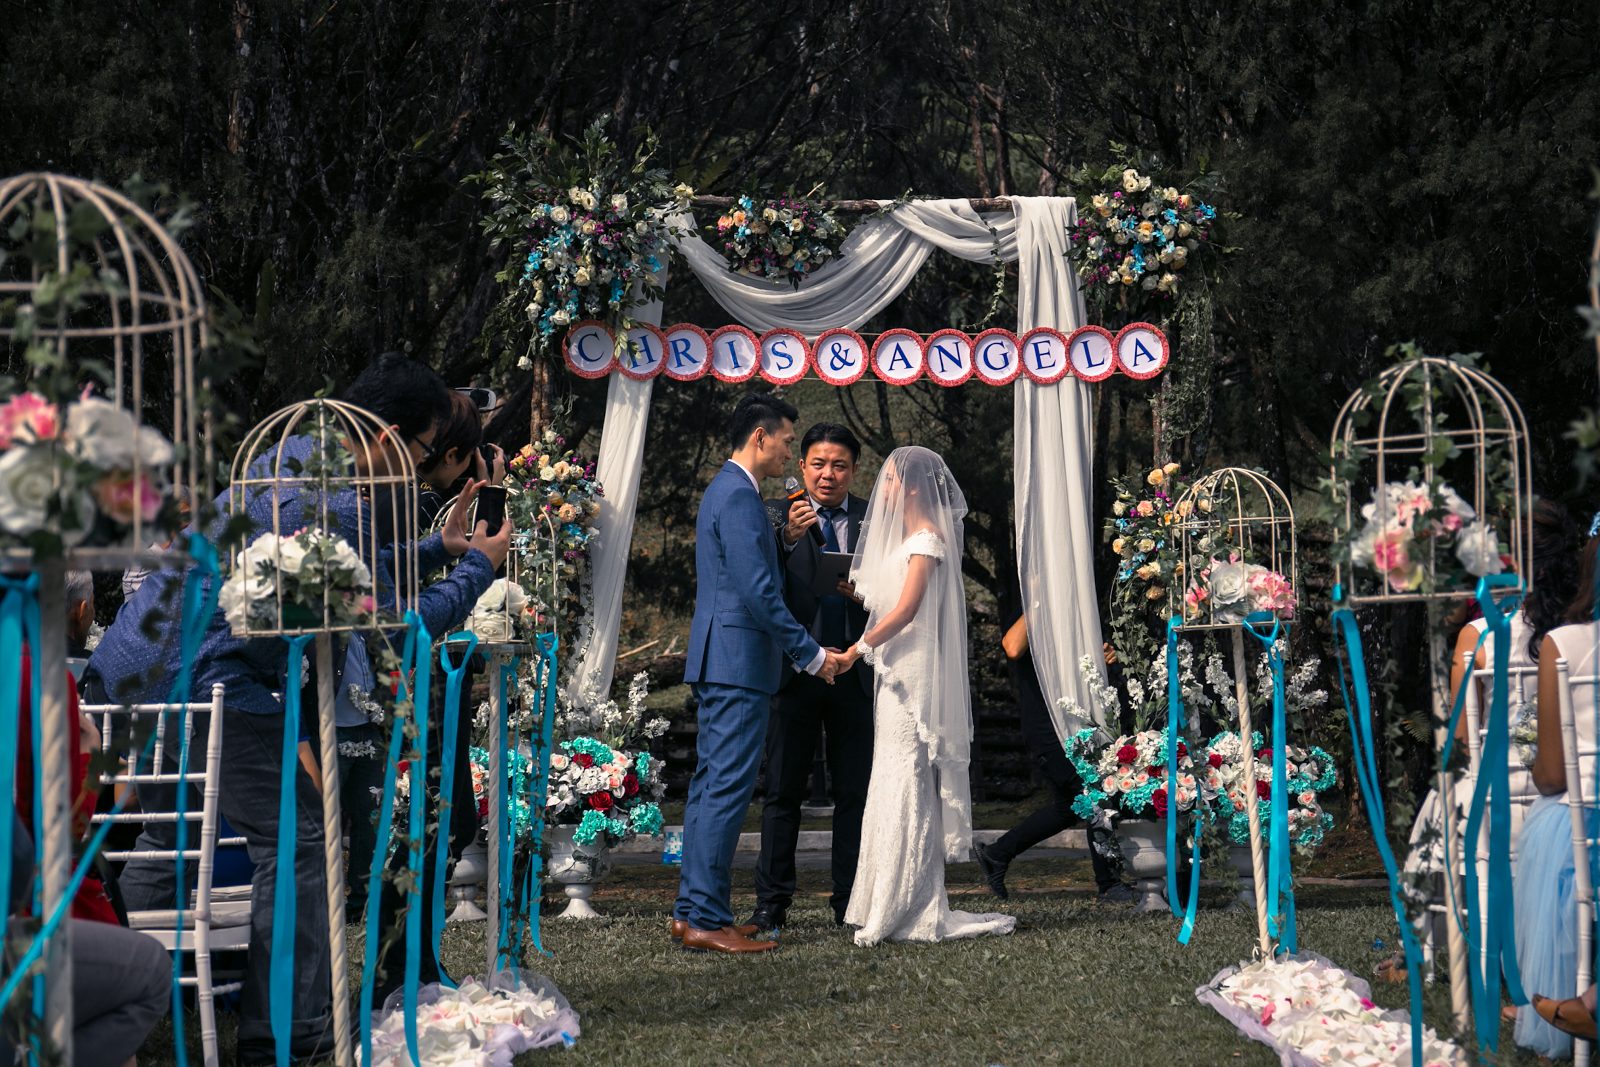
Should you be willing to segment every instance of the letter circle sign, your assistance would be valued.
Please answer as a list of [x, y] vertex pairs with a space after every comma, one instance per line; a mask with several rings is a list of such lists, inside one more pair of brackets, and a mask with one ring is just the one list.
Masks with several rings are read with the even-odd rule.
[[757, 373], [760, 364], [759, 341], [753, 332], [742, 326], [730, 325], [716, 330], [711, 337], [712, 354], [710, 372], [712, 376], [724, 382], [735, 383], [747, 381]]
[[839, 386], [851, 385], [860, 379], [867, 369], [868, 349], [862, 337], [850, 329], [831, 329], [819, 335], [814, 345], [812, 362], [818, 376], [830, 385]]
[[605, 324], [596, 320], [582, 320], [568, 329], [564, 350], [565, 360], [571, 372], [586, 379], [597, 379], [609, 373], [615, 362], [614, 341], [613, 336]]
[[760, 338], [761, 375], [767, 381], [776, 385], [787, 385], [801, 380], [810, 368], [805, 338], [796, 331], [781, 328], [769, 331]]
[[1163, 370], [1168, 361], [1170, 353], [1167, 339], [1160, 329], [1152, 324], [1144, 322], [1136, 322], [1128, 324], [1116, 334], [1115, 343], [1117, 363], [1125, 375], [1137, 379], [1152, 379]]
[[892, 329], [880, 335], [872, 351], [872, 363], [875, 374], [887, 383], [895, 385], [907, 385], [920, 378], [924, 370], [923, 337], [907, 329]]
[[618, 359], [618, 367], [624, 375], [637, 380], [647, 380], [662, 372], [665, 347], [665, 336], [659, 327], [651, 324], [639, 324], [627, 330], [624, 348]]
[[704, 376], [710, 366], [710, 338], [703, 329], [691, 324], [677, 324], [665, 334], [666, 356], [663, 372], [668, 378], [681, 381], [692, 381]]
[[1066, 340], [1057, 330], [1047, 327], [1038, 327], [1027, 332], [1020, 340], [1020, 358], [1023, 370], [1029, 379], [1039, 385], [1053, 384], [1061, 380], [1068, 372], [1070, 367]]
[[1021, 371], [1019, 339], [1011, 331], [1003, 329], [991, 329], [982, 332], [973, 341], [975, 374], [984, 383], [994, 386], [1001, 386], [1012, 383]]
[[1068, 339], [1068, 347], [1074, 373], [1083, 381], [1096, 382], [1106, 380], [1116, 369], [1115, 346], [1114, 338], [1110, 331], [1100, 326], [1084, 326], [1074, 331]]
[[940, 386], [951, 387], [966, 383], [974, 374], [973, 339], [959, 330], [945, 329], [930, 335], [925, 346], [926, 375]]

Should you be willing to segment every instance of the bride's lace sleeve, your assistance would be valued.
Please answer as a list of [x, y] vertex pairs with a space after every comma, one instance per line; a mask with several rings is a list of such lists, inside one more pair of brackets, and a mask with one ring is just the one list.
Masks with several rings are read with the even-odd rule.
[[946, 555], [946, 548], [941, 538], [931, 530], [924, 529], [916, 531], [906, 540], [905, 547], [908, 555], [924, 555], [942, 562]]

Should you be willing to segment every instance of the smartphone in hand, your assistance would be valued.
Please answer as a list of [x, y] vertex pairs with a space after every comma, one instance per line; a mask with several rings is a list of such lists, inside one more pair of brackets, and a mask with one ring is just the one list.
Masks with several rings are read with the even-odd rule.
[[485, 486], [479, 489], [476, 498], [476, 506], [474, 530], [477, 522], [486, 523], [487, 531], [491, 536], [499, 531], [505, 520], [505, 510], [507, 491], [504, 486]]

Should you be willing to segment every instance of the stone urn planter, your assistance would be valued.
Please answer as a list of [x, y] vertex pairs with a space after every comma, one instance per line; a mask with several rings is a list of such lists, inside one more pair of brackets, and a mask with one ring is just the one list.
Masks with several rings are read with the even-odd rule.
[[593, 919], [601, 917], [590, 903], [594, 887], [604, 876], [610, 866], [604, 845], [579, 845], [572, 839], [576, 826], [560, 825], [551, 828], [551, 844], [548, 880], [561, 885], [569, 902], [567, 908], [556, 917], [570, 919]]

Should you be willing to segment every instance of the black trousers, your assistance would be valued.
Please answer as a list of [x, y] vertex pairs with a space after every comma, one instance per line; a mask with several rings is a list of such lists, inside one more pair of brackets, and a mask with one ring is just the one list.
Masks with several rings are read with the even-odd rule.
[[[1066, 756], [1035, 676], [1031, 658], [1024, 658], [1013, 665], [1013, 680], [1017, 688], [1023, 738], [1037, 769], [1051, 790], [1051, 800], [1014, 827], [987, 849], [987, 854], [1000, 863], [1008, 863], [1028, 849], [1081, 821], [1070, 806], [1084, 788], [1081, 777]], [[1109, 860], [1093, 847], [1094, 836], [1101, 832], [1090, 827], [1090, 855], [1097, 887], [1103, 892], [1117, 883], [1118, 878]]]
[[872, 700], [851, 671], [831, 686], [808, 674], [797, 677], [774, 699], [766, 743], [767, 776], [762, 815], [761, 849], [756, 871], [757, 905], [780, 910], [790, 906], [796, 886], [795, 856], [803, 801], [807, 796], [819, 725], [825, 737], [825, 756], [832, 784], [834, 810], [832, 833], [832, 907], [841, 914], [849, 900], [859, 857], [862, 819], [871, 769], [873, 734]]

